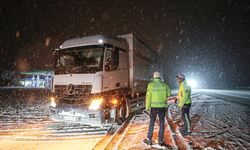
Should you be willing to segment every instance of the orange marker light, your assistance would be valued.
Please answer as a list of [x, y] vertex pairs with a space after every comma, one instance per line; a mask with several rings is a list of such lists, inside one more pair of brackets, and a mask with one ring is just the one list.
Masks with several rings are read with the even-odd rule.
[[118, 101], [116, 98], [113, 98], [111, 101], [112, 104], [117, 105]]

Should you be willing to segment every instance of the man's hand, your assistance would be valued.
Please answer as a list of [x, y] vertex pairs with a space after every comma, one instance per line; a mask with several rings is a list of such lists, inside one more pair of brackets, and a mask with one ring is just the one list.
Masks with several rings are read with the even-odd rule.
[[178, 98], [176, 97], [178, 96], [170, 96], [166, 98], [166, 103], [171, 104], [177, 103]]
[[177, 96], [170, 96], [165, 99], [168, 101], [174, 100], [178, 99]]

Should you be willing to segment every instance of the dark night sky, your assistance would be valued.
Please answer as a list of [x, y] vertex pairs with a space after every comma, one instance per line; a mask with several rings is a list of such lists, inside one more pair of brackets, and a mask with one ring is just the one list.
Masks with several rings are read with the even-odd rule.
[[0, 69], [14, 70], [14, 62], [19, 58], [26, 58], [31, 70], [36, 69], [45, 69], [50, 67], [53, 62], [53, 58], [50, 54], [51, 50], [57, 47], [66, 39], [88, 35], [101, 34], [114, 35], [133, 32], [134, 33], [153, 48], [161, 52], [164, 62], [165, 76], [171, 85], [176, 85], [175, 80], [175, 75], [180, 72], [199, 80], [201, 87], [208, 88], [227, 88], [250, 87], [250, 2], [242, 0], [237, 1], [231, 0], [188, 0], [184, 1], [156, 0], [107, 0], [103, 1], [99, 0], [72, 0], [58, 1], [46, 0], [20, 1], [2, 0], [0, 3], [0, 52], [1, 58], [0, 65]]

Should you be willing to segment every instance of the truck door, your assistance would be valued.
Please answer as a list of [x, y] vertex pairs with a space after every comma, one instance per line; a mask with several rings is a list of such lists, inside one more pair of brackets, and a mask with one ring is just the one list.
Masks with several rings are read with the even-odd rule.
[[110, 91], [115, 89], [119, 89], [121, 85], [121, 73], [119, 67], [119, 49], [112, 46], [107, 46], [105, 52], [104, 66], [103, 81], [103, 91]]

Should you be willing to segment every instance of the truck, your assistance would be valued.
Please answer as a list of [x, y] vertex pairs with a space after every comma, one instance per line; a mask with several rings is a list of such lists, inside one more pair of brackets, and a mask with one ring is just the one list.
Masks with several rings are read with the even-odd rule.
[[138, 38], [133, 33], [115, 36], [113, 37], [101, 35], [97, 35], [71, 39], [64, 41], [58, 49], [54, 50], [55, 60], [55, 64], [52, 89], [52, 94], [50, 98], [50, 110], [51, 118], [55, 120], [60, 120], [89, 125], [99, 126], [116, 123], [120, 124], [132, 114], [137, 111], [143, 109], [145, 106], [145, 96], [148, 84], [152, 78], [154, 71], [161, 71], [161, 63], [159, 58], [159, 54]]

